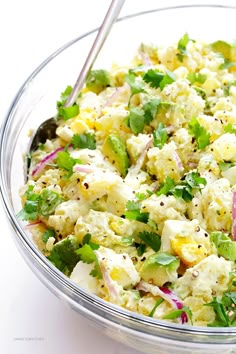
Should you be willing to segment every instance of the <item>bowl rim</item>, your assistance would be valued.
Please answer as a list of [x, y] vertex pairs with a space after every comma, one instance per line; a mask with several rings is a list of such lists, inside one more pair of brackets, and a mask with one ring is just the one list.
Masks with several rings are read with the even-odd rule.
[[[184, 325], [172, 323], [163, 320], [159, 320], [135, 313], [108, 302], [92, 294], [88, 293], [58, 270], [37, 248], [27, 235], [13, 210], [4, 173], [5, 167], [3, 163], [4, 146], [7, 138], [7, 134], [14, 117], [14, 112], [22, 96], [27, 88], [29, 82], [35, 78], [44, 68], [49, 63], [61, 53], [81, 40], [97, 32], [98, 27], [79, 36], [63, 45], [46, 58], [28, 77], [19, 89], [15, 96], [1, 125], [0, 134], [0, 193], [4, 208], [9, 221], [17, 235], [19, 236], [17, 241], [18, 247], [23, 246], [31, 255], [34, 259], [52, 279], [56, 280], [57, 286], [61, 285], [67, 291], [67, 295], [71, 298], [71, 294], [83, 299], [87, 302], [91, 303], [93, 307], [99, 309], [107, 314], [130, 320], [134, 323], [138, 323], [146, 326], [145, 334], [149, 334], [149, 328], [167, 330], [170, 336], [170, 332], [179, 334], [200, 335], [200, 339], [199, 343], [213, 343], [212, 341], [206, 342], [206, 335], [215, 340], [215, 337], [222, 337], [222, 339], [229, 335], [236, 335], [236, 327], [229, 328], [219, 327], [205, 327]], [[236, 9], [236, 6], [229, 4], [225, 0], [225, 5], [219, 4], [207, 4], [204, 2], [170, 6], [143, 11], [127, 15], [122, 17], [117, 20], [118, 23], [138, 16], [142, 16], [150, 13], [187, 8], [197, 8], [201, 7], [206, 8]], [[138, 327], [136, 328], [128, 328], [135, 331], [139, 331]], [[183, 335], [183, 341], [187, 341], [187, 337]], [[169, 336], [168, 339], [173, 339]]]

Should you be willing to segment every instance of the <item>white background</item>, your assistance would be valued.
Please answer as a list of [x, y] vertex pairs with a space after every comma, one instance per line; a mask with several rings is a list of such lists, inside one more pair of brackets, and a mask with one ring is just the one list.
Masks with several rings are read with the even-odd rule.
[[[15, 246], [1, 203], [0, 204], [1, 235], [0, 247], [0, 354], [93, 354], [137, 354], [138, 352], [117, 343], [106, 337], [90, 326], [78, 315], [57, 299], [36, 277], [24, 262]], [[94, 28], [99, 26], [111, 0], [7, 0], [1, 2], [0, 13], [0, 122], [3, 118], [11, 102], [20, 86], [36, 67], [47, 57], [66, 42]], [[146, 2], [154, 7], [163, 6], [168, 2], [159, 0], [127, 0], [120, 15], [138, 11], [143, 8]]]
[[[0, 204], [1, 235], [0, 266], [0, 354], [87, 354], [93, 353], [114, 354], [133, 354], [137, 352], [111, 340], [103, 335], [92, 327], [51, 293], [36, 277], [24, 262], [15, 245], [1, 203]], [[1, 3], [0, 34], [0, 121], [4, 117], [11, 102], [20, 86], [34, 69], [47, 57], [65, 43], [89, 30], [99, 26], [111, 0], [68, 0], [64, 1], [38, 0], [8, 0]], [[126, 14], [136, 1], [131, 0], [126, 3], [122, 11]]]

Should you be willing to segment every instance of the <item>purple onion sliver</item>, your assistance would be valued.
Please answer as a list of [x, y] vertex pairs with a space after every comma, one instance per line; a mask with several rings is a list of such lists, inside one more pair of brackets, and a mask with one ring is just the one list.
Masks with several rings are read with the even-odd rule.
[[45, 165], [55, 159], [58, 152], [64, 150], [64, 147], [60, 147], [51, 153], [47, 155], [36, 165], [32, 171], [32, 176], [33, 176], [39, 172], [44, 169]]

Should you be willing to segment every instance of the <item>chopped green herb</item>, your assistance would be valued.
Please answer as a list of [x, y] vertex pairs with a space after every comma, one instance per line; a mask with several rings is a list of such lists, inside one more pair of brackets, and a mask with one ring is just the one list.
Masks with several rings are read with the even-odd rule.
[[84, 244], [82, 247], [77, 250], [76, 249], [76, 254], [79, 255], [81, 260], [85, 263], [90, 264], [94, 262], [95, 263], [94, 268], [89, 274], [95, 277], [102, 278], [102, 275], [97, 257], [93, 249], [90, 244]]
[[187, 54], [187, 50], [186, 50], [188, 42], [190, 41], [188, 33], [185, 33], [180, 39], [177, 46], [178, 50], [177, 57], [179, 61], [183, 62], [184, 56], [188, 55]]
[[72, 91], [72, 87], [68, 85], [64, 92], [61, 93], [61, 101], [57, 101], [57, 105], [58, 115], [59, 117], [63, 117], [65, 121], [66, 120], [72, 118], [78, 115], [79, 113], [79, 107], [75, 102], [72, 106], [66, 107], [64, 107], [65, 104]]
[[88, 244], [93, 250], [95, 250], [99, 248], [99, 245], [91, 241], [91, 239], [92, 235], [89, 233], [85, 234], [85, 235], [82, 240], [82, 245]]
[[198, 172], [194, 172], [194, 171], [187, 174], [186, 175], [185, 180], [188, 185], [193, 189], [200, 189], [207, 184], [206, 179], [200, 176]]
[[159, 123], [159, 125], [157, 129], [153, 132], [154, 141], [153, 142], [154, 146], [159, 148], [160, 150], [164, 146], [168, 139], [168, 135], [167, 130], [164, 125], [163, 123]]
[[146, 246], [143, 242], [141, 245], [140, 243], [137, 247], [137, 253], [140, 258], [144, 253], [146, 250]]
[[95, 135], [91, 133], [87, 133], [83, 134], [74, 134], [72, 138], [72, 144], [74, 149], [79, 148], [84, 149], [89, 148], [87, 149], [95, 150], [96, 148], [96, 142]]
[[110, 76], [108, 71], [104, 70], [100, 69], [102, 70], [91, 70], [86, 81], [86, 85], [88, 89], [98, 94], [99, 93], [106, 87], [111, 85], [110, 80]]
[[42, 235], [42, 240], [44, 243], [48, 243], [47, 242], [50, 237], [55, 237], [55, 230], [53, 229], [48, 228]]
[[193, 117], [189, 123], [189, 130], [191, 134], [193, 134], [196, 140], [197, 145], [198, 149], [202, 149], [206, 147], [206, 146], [210, 144], [210, 135], [205, 128], [201, 126], [195, 117]]
[[162, 194], [168, 195], [172, 195], [177, 198], [181, 198], [187, 202], [191, 201], [193, 198], [194, 194], [196, 190], [201, 190], [206, 184], [207, 183], [205, 178], [201, 177], [198, 172], [191, 172], [187, 174], [186, 175], [184, 181], [179, 184], [175, 184], [174, 180], [168, 176], [166, 178], [164, 183], [161, 187], [159, 191], [157, 193], [158, 196]]
[[129, 73], [125, 75], [125, 80], [128, 84], [130, 86], [131, 92], [131, 96], [132, 96], [139, 93], [146, 92], [144, 83], [140, 80], [141, 79], [134, 74], [135, 73], [130, 72]]
[[163, 298], [159, 298], [156, 302], [156, 303], [153, 308], [149, 315], [147, 316], [152, 317], [153, 317], [154, 314], [157, 308], [164, 300]]
[[39, 215], [39, 209], [38, 205], [39, 203], [40, 195], [33, 192], [34, 185], [30, 185], [28, 189], [25, 193], [24, 195], [26, 198], [26, 200], [22, 209], [17, 215], [21, 220], [30, 221], [32, 221], [37, 220], [37, 219]]
[[205, 304], [205, 306], [209, 306], [213, 308], [216, 315], [216, 316], [215, 320], [211, 323], [207, 325], [210, 327], [228, 327], [235, 326], [236, 318], [236, 308], [235, 304], [236, 298], [236, 292], [227, 292], [222, 296], [221, 300], [219, 297], [214, 296], [212, 302]]
[[232, 134], [236, 134], [236, 124], [229, 124], [224, 127], [224, 131]]
[[158, 230], [158, 226], [156, 222], [155, 222], [149, 218], [148, 222], [147, 223], [150, 227], [156, 230]]
[[52, 250], [47, 258], [60, 270], [67, 275], [69, 275], [75, 266], [78, 262], [80, 258], [78, 254], [77, 256], [76, 250], [79, 249], [79, 244], [75, 237], [71, 235], [70, 235], [63, 239], [64, 240], [58, 242], [54, 245]]
[[185, 306], [180, 309], [175, 310], [169, 313], [162, 318], [165, 319], [176, 319], [180, 317], [183, 313], [186, 313], [192, 324], [192, 312], [189, 307], [187, 307]]
[[150, 69], [144, 74], [143, 79], [146, 83], [149, 83], [151, 87], [155, 88], [159, 88], [162, 90], [167, 85], [173, 83], [176, 79], [176, 75], [168, 70], [167, 69], [165, 74], [157, 70]]
[[131, 200], [127, 202], [125, 216], [126, 219], [135, 220], [145, 223], [148, 223], [149, 213], [142, 213], [141, 210], [141, 202]]
[[165, 180], [163, 185], [162, 185], [160, 189], [157, 193], [158, 196], [163, 195], [161, 194], [168, 195], [171, 190], [175, 187], [175, 182], [171, 177], [167, 176]]
[[18, 213], [18, 217], [23, 220], [32, 221], [37, 220], [39, 216], [48, 216], [52, 214], [55, 210], [57, 206], [65, 200], [59, 194], [53, 191], [46, 188], [39, 194], [33, 192], [33, 186], [30, 186], [25, 194], [26, 200], [22, 210]]
[[56, 160], [58, 167], [68, 171], [68, 174], [65, 175], [61, 178], [66, 179], [68, 179], [73, 173], [73, 166], [77, 163], [81, 163], [81, 161], [77, 159], [75, 159], [71, 157], [69, 152], [67, 151], [61, 151], [57, 154], [57, 158]]
[[135, 197], [140, 201], [142, 201], [146, 199], [147, 197], [148, 196], [144, 193], [136, 193]]
[[143, 231], [138, 233], [138, 237], [145, 243], [149, 246], [156, 252], [160, 249], [161, 243], [161, 239], [159, 235], [157, 234], [156, 233]]
[[145, 123], [144, 116], [144, 112], [141, 108], [137, 107], [134, 107], [130, 108], [130, 113], [128, 117], [127, 118], [127, 123], [133, 133], [137, 134], [143, 131]]
[[150, 124], [150, 123], [154, 118], [155, 120], [156, 114], [157, 114], [161, 104], [162, 103], [160, 99], [153, 99], [143, 105], [144, 114], [144, 118], [145, 124]]
[[76, 104], [71, 105], [73, 106], [63, 107], [58, 107], [58, 116], [64, 118], [64, 120], [67, 120], [76, 116], [79, 114], [79, 106]]

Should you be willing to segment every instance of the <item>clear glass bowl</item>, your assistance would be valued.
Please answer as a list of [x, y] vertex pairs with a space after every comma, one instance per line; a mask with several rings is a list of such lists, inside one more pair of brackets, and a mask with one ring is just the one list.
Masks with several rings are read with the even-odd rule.
[[[160, 354], [169, 353], [236, 353], [236, 328], [213, 328], [191, 327], [168, 323], [133, 313], [106, 302], [88, 293], [74, 284], [60, 272], [38, 251], [21, 223], [15, 215], [21, 208], [19, 193], [19, 188], [23, 185], [25, 177], [25, 168], [23, 157], [27, 150], [29, 143], [28, 131], [38, 126], [41, 122], [55, 114], [55, 103], [63, 89], [69, 84], [73, 84], [95, 37], [96, 29], [70, 42], [53, 54], [40, 65], [25, 82], [14, 99], [7, 115], [2, 125], [0, 139], [0, 165], [1, 193], [6, 212], [13, 229], [13, 236], [22, 255], [30, 267], [46, 286], [60, 298], [100, 328], [106, 334], [113, 338], [144, 352]], [[204, 1], [203, 3], [175, 1], [173, 6], [168, 6], [168, 0], [163, 8], [148, 9], [144, 12], [128, 16], [116, 24], [96, 62], [96, 67], [109, 68], [114, 60], [120, 64], [125, 63], [130, 59], [141, 42], [162, 44], [177, 41], [186, 31], [193, 38], [209, 41], [220, 39], [235, 39], [236, 36], [232, 29], [236, 16], [236, 7], [232, 5], [233, 1]]]

